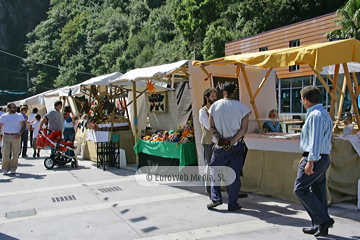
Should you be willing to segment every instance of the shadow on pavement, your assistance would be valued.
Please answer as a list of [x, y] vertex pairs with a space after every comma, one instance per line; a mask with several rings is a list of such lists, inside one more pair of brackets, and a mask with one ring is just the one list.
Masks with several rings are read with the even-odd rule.
[[18, 166], [25, 167], [30, 167], [35, 165], [32, 164], [26, 164], [18, 163]]
[[15, 173], [17, 174], [6, 175], [12, 178], [13, 179], [17, 178], [22, 179], [27, 179], [31, 178], [36, 179], [43, 179], [48, 175], [40, 175], [25, 173]]
[[0, 239], [3, 240], [17, 240], [20, 238], [15, 238], [5, 234], [1, 233], [0, 234]]

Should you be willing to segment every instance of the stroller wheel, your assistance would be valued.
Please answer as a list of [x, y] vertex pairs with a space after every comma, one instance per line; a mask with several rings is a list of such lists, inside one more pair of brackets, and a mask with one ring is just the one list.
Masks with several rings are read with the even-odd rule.
[[55, 163], [54, 159], [51, 157], [47, 157], [44, 161], [44, 166], [48, 169], [52, 169], [54, 167]]
[[74, 168], [75, 167], [75, 163], [73, 162], [71, 162], [71, 167]]
[[74, 165], [77, 169], [78, 165], [78, 161], [76, 159], [74, 162]]

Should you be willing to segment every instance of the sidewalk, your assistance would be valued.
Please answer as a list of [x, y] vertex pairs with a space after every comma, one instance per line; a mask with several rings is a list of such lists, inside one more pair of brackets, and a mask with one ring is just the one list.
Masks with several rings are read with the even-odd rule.
[[[125, 169], [108, 168], [104, 171], [96, 168], [95, 162], [84, 160], [79, 160], [79, 168], [71, 168], [70, 164], [49, 170], [45, 169], [43, 161], [47, 155], [44, 150], [40, 159], [30, 157], [26, 159], [19, 158], [19, 167], [16, 175], [0, 176], [0, 239], [141, 239], [268, 239], [289, 239], [293, 240], [314, 239], [314, 236], [302, 234], [301, 228], [309, 226], [310, 222], [307, 214], [300, 205], [268, 197], [250, 194], [248, 198], [239, 200], [243, 208], [236, 212], [228, 212], [226, 204], [219, 206], [217, 210], [211, 211], [205, 209], [210, 200], [203, 192], [203, 188], [187, 186], [183, 187], [168, 186], [148, 187], [138, 184], [134, 177], [134, 166], [129, 166]], [[318, 239], [360, 239], [360, 211], [332, 206], [329, 213], [336, 221], [328, 236]], [[224, 201], [227, 202], [225, 193]]]

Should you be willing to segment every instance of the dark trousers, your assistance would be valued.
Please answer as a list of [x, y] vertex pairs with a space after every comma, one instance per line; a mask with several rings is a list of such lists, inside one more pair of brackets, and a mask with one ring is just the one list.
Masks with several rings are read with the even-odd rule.
[[[202, 144], [204, 152], [205, 171], [205, 173], [208, 177], [209, 173], [209, 166], [211, 159], [213, 151], [213, 143], [209, 144]], [[205, 190], [207, 193], [211, 193], [211, 189], [210, 185], [211, 185], [210, 181], [207, 181], [205, 184]]]
[[[63, 134], [63, 136], [66, 141], [71, 141], [72, 143], [75, 139], [75, 132], [74, 128], [65, 128]], [[75, 155], [73, 150], [67, 150], [65, 154], [69, 156], [73, 156]]]
[[308, 162], [306, 160], [302, 161], [299, 166], [296, 180], [295, 181], [294, 191], [296, 195], [302, 204], [309, 215], [312, 221], [313, 225], [319, 225], [325, 222], [330, 219], [327, 208], [326, 187], [326, 171], [330, 164], [330, 160], [329, 155], [325, 154], [321, 154], [321, 160], [314, 162], [313, 174], [307, 175], [304, 171], [305, 166]]
[[21, 153], [23, 157], [24, 156], [27, 154], [28, 138], [28, 130], [26, 130], [22, 133], [21, 138], [21, 146], [19, 156]]
[[[240, 142], [227, 151], [223, 149], [214, 149], [210, 164], [210, 175], [214, 178], [222, 173], [218, 168], [211, 168], [214, 167], [225, 166], [229, 167], [234, 170], [236, 176], [235, 181], [228, 186], [226, 188], [229, 197], [228, 208], [229, 210], [233, 210], [237, 208], [238, 203], [237, 203], [239, 191], [241, 186], [240, 175], [243, 166], [243, 162], [244, 144]], [[221, 191], [219, 181], [216, 185], [213, 180], [211, 183], [211, 200], [217, 202], [222, 201]]]
[[33, 147], [33, 130], [30, 130], [30, 146]]

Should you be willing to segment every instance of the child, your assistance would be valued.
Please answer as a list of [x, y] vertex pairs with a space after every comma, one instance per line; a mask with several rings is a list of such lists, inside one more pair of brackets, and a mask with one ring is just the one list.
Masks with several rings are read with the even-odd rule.
[[[36, 147], [36, 143], [37, 137], [40, 127], [40, 121], [41, 117], [38, 113], [35, 117], [35, 121], [32, 125], [33, 131], [33, 141], [32, 146], [34, 151], [33, 155], [34, 159], [36, 157], [40, 157], [40, 151], [41, 149]], [[36, 154], [36, 150], [37, 148], [38, 152]]]

